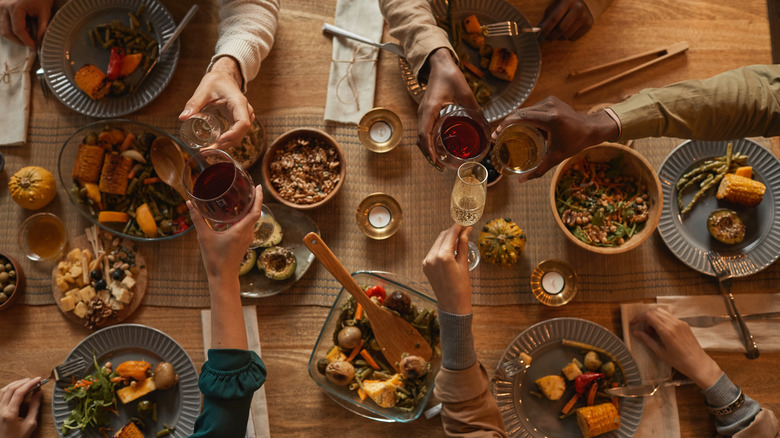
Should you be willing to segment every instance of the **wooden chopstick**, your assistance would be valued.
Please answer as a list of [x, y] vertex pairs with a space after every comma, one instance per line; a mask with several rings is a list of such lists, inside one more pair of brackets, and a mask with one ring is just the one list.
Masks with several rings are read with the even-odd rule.
[[590, 86], [584, 88], [578, 91], [574, 96], [579, 96], [631, 74], [637, 71], [681, 53], [687, 51], [689, 47], [687, 42], [683, 41], [669, 46], [630, 56], [583, 70], [571, 73], [568, 77], [571, 78], [575, 76], [593, 72], [629, 61], [652, 55], [658, 56], [657, 58], [606, 79]]

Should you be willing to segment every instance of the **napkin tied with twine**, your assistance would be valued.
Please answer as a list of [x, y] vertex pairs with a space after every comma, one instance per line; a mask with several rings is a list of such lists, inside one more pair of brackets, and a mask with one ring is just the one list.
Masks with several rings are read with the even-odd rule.
[[[246, 435], [247, 438], [266, 438], [270, 437], [270, 431], [268, 419], [268, 414], [265, 390], [265, 386], [263, 386], [255, 392], [252, 399]], [[249, 350], [255, 351], [262, 358], [260, 344], [256, 310], [256, 306], [243, 306], [243, 312], [247, 336]], [[207, 309], [202, 311], [202, 325], [204, 344], [204, 352], [208, 359], [208, 351], [211, 345], [211, 311]]]
[[[334, 35], [332, 55], [324, 118], [328, 121], [357, 124], [362, 116], [373, 107], [376, 84], [378, 48]], [[343, 28], [377, 42], [381, 41], [383, 30], [383, 18], [377, 0], [338, 0], [335, 17], [335, 26]]]
[[30, 105], [30, 96], [31, 82], [29, 72], [35, 58], [36, 53], [33, 49], [16, 44], [5, 38], [0, 38], [0, 99], [6, 110], [0, 121], [0, 145], [7, 146], [20, 146], [26, 142]]

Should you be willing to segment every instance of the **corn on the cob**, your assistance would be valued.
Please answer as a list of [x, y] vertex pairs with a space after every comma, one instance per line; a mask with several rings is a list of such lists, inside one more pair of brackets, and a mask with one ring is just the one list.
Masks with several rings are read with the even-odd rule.
[[620, 418], [616, 407], [611, 403], [603, 403], [598, 405], [583, 407], [576, 410], [577, 422], [581, 432], [584, 438], [589, 438], [618, 429], [620, 426]]
[[760, 182], [734, 174], [726, 174], [723, 178], [718, 188], [716, 195], [717, 199], [725, 199], [732, 202], [738, 203], [745, 206], [754, 207], [760, 203], [766, 190], [766, 186]]
[[81, 144], [78, 149], [72, 173], [72, 178], [84, 182], [98, 182], [104, 159], [105, 150], [101, 147], [93, 145]]
[[129, 182], [128, 175], [133, 165], [133, 161], [130, 159], [115, 153], [105, 154], [104, 162], [100, 177], [99, 188], [101, 192], [120, 195], [125, 195], [127, 187]]

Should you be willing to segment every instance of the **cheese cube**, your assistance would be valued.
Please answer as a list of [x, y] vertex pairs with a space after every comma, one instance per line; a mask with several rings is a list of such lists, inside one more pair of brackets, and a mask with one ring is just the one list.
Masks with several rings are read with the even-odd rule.
[[127, 289], [132, 289], [136, 282], [130, 275], [125, 275], [121, 282]]
[[81, 256], [81, 249], [77, 248], [75, 248], [69, 252], [67, 256], [67, 260], [71, 262], [80, 262]]
[[79, 293], [80, 290], [78, 288], [74, 288], [69, 290], [65, 293], [66, 297], [71, 297], [74, 301], [74, 303], [79, 303], [77, 302], [81, 301], [81, 297]]
[[108, 302], [111, 297], [109, 291], [105, 289], [104, 289], [97, 292], [97, 296], [99, 299], [105, 303], [109, 303]]
[[120, 302], [112, 297], [112, 298], [109, 299], [109, 304], [108, 304], [111, 309], [117, 311], [121, 310], [124, 308], [124, 304]]
[[79, 317], [79, 318], [83, 318], [85, 317], [88, 310], [88, 306], [84, 303], [82, 302], [78, 302], [80, 303], [77, 303], [73, 311], [73, 313]]
[[115, 296], [115, 297], [120, 303], [127, 304], [131, 302], [132, 298], [132, 294], [129, 290], [125, 289], [124, 288], [122, 292], [119, 296]]
[[80, 278], [82, 275], [82, 268], [80, 264], [79, 262], [79, 264], [75, 264], [70, 268], [68, 272], [71, 277], [76, 278]]
[[59, 289], [64, 292], [68, 291], [70, 288], [70, 286], [66, 280], [66, 276], [59, 276], [59, 274], [56, 278], [56, 284]]
[[60, 299], [61, 306], [63, 311], [67, 312], [72, 311], [75, 307], [75, 299], [71, 296], [67, 296]]
[[95, 297], [96, 293], [95, 289], [90, 285], [89, 285], [79, 290], [79, 295], [82, 301], [86, 303], [87, 303], [92, 300], [93, 297]]

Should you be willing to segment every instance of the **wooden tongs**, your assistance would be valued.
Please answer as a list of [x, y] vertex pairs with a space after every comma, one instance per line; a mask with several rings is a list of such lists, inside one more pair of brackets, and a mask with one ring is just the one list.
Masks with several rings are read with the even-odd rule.
[[672, 45], [629, 56], [610, 62], [582, 70], [573, 72], [569, 74], [568, 79], [581, 75], [597, 71], [633, 60], [653, 55], [657, 57], [656, 58], [592, 85], [584, 88], [578, 91], [574, 96], [579, 96], [601, 87], [631, 74], [637, 71], [681, 53], [687, 51], [689, 47], [687, 41], [683, 41]]

